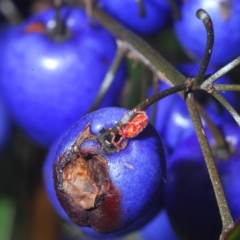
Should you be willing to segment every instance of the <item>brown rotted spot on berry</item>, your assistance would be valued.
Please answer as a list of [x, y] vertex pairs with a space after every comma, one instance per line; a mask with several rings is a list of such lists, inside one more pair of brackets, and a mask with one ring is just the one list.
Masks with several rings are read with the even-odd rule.
[[85, 154], [87, 157], [81, 155], [80, 151], [77, 150], [81, 144], [90, 139], [97, 138], [90, 132], [89, 123], [83, 132], [75, 142], [71, 148], [70, 148], [59, 157], [58, 162], [56, 162], [53, 171], [55, 187], [59, 201], [70, 218], [77, 224], [81, 226], [89, 226], [98, 232], [103, 233], [109, 233], [121, 228], [121, 220], [120, 197], [119, 191], [112, 185], [108, 173], [108, 166], [107, 161], [101, 154], [97, 154], [95, 147], [93, 153]]
[[80, 206], [84, 209], [88, 209], [96, 207], [95, 206], [96, 197], [100, 196], [109, 190], [110, 186], [110, 181], [108, 178], [106, 170], [107, 168], [106, 162], [100, 157], [94, 156], [92, 158], [86, 161], [84, 158], [79, 157], [70, 162], [64, 167], [63, 172], [63, 188], [66, 193], [70, 196], [76, 204]]

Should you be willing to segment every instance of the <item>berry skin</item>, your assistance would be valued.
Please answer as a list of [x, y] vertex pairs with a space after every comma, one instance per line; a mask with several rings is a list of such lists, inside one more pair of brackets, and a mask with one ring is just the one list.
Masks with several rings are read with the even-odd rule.
[[0, 99], [0, 153], [3, 150], [7, 143], [10, 137], [11, 133], [11, 126], [9, 117], [5, 106], [1, 98]]
[[138, 234], [141, 238], [139, 239], [144, 240], [155, 240], [159, 239], [168, 240], [177, 240], [179, 239], [173, 229], [169, 220], [167, 213], [165, 209], [162, 209], [157, 215], [138, 232]]
[[[221, 232], [221, 221], [216, 200], [204, 160], [196, 135], [192, 135], [177, 148], [169, 159], [168, 164], [168, 179], [165, 190], [165, 202], [167, 211], [170, 219], [176, 231], [182, 238], [187, 240], [194, 239], [198, 240], [202, 239], [217, 240]], [[221, 129], [226, 139], [231, 145], [232, 155], [226, 159], [221, 159], [222, 155], [214, 157], [219, 174], [226, 196], [230, 210], [235, 222], [240, 216], [240, 203], [239, 199], [240, 193], [240, 189], [239, 185], [240, 179], [239, 171], [240, 167], [240, 128], [235, 124], [228, 124], [224, 125]], [[211, 146], [214, 146], [214, 138], [206, 131], [207, 136]]]
[[165, 178], [165, 158], [164, 151], [160, 137], [154, 128], [149, 123], [146, 127], [139, 135], [134, 138], [127, 139], [127, 145], [123, 150], [108, 154], [101, 147], [97, 140], [98, 135], [107, 129], [112, 127], [123, 117], [127, 109], [113, 108], [104, 108], [91, 113], [82, 118], [66, 133], [58, 146], [53, 159], [53, 167], [54, 184], [57, 196], [60, 203], [70, 219], [77, 224], [81, 226], [89, 226], [99, 233], [113, 233], [124, 229], [142, 225], [156, 214], [162, 206], [162, 194]]
[[98, 5], [120, 22], [135, 32], [142, 35], [147, 35], [156, 33], [160, 31], [170, 22], [171, 16], [171, 10], [169, 5], [166, 0], [149, 0], [143, 1], [146, 11], [145, 17], [141, 17], [140, 14], [139, 7], [136, 1], [128, 0], [123, 1], [121, 0], [98, 0]]
[[206, 32], [202, 23], [196, 16], [196, 11], [201, 8], [207, 11], [211, 18], [214, 26], [215, 37], [214, 44], [212, 51], [211, 64], [218, 66], [222, 66], [228, 63], [232, 60], [240, 55], [240, 51], [239, 47], [240, 41], [240, 34], [239, 30], [240, 20], [240, 1], [236, 0], [227, 0], [223, 1], [215, 0], [198, 0], [184, 1], [182, 0], [181, 11], [181, 18], [174, 23], [174, 30], [179, 41], [190, 57], [195, 60], [201, 60], [203, 56], [206, 43]]
[[[88, 111], [96, 97], [102, 82], [112, 62], [116, 52], [116, 43], [114, 38], [104, 29], [97, 23], [92, 27], [89, 26], [88, 18], [82, 9], [68, 7], [61, 9], [62, 20], [66, 27], [65, 35], [54, 33], [53, 28], [55, 23], [54, 19], [55, 13], [53, 9], [49, 9], [38, 14], [27, 20], [20, 26], [9, 40], [0, 56], [1, 60], [0, 73], [1, 77], [0, 84], [0, 90], [11, 115], [20, 128], [35, 142], [44, 147], [49, 147], [52, 143], [58, 137]], [[126, 67], [124, 62], [120, 67], [116, 75], [115, 80], [100, 104], [101, 107], [115, 105], [121, 92], [126, 74]]]

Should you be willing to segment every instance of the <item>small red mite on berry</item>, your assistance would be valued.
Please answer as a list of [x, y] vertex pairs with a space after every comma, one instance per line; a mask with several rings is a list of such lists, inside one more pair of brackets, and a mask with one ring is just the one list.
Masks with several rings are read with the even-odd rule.
[[138, 113], [133, 119], [128, 122], [124, 124], [124, 127], [120, 129], [119, 134], [122, 135], [123, 138], [132, 138], [136, 136], [147, 126], [148, 122], [148, 118], [146, 112], [142, 111], [136, 111], [136, 113]]
[[45, 27], [42, 23], [38, 22], [35, 22], [27, 26], [24, 30], [25, 33], [34, 33], [32, 32], [44, 33], [46, 31]]

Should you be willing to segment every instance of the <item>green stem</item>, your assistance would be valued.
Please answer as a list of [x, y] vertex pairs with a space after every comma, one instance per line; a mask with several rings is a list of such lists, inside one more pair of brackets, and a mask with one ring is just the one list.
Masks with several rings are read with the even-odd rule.
[[228, 205], [223, 188], [221, 183], [215, 163], [213, 157], [211, 149], [209, 145], [209, 143], [204, 131], [198, 110], [197, 109], [194, 98], [192, 93], [188, 93], [186, 96], [186, 101], [189, 112], [192, 119], [197, 136], [199, 141], [204, 158], [207, 166], [210, 178], [212, 183], [219, 209], [223, 227], [222, 230], [222, 234], [226, 233], [227, 232], [231, 229], [233, 228], [234, 224]]

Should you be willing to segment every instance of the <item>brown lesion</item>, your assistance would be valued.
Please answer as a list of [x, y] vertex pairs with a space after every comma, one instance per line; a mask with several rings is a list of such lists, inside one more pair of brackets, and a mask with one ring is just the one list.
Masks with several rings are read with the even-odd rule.
[[80, 206], [84, 209], [90, 209], [95, 207], [95, 203], [98, 196], [100, 196], [109, 190], [110, 186], [110, 183], [106, 169], [107, 169], [107, 164], [101, 156], [91, 156], [93, 157], [87, 160], [81, 157], [79, 157], [70, 162], [64, 167], [63, 172], [63, 188], [65, 192], [71, 197], [76, 204]]
[[108, 164], [106, 158], [98, 151], [100, 148], [91, 147], [86, 149], [87, 153], [80, 147], [85, 141], [92, 140], [96, 140], [97, 136], [92, 134], [90, 130], [90, 124], [87, 124], [83, 132], [79, 136], [70, 148], [69, 148], [59, 157], [57, 162], [55, 162], [53, 172], [54, 182], [57, 196], [62, 206], [72, 221], [81, 226], [90, 226], [96, 231], [102, 233], [109, 233], [118, 229], [122, 228], [121, 221], [120, 193], [113, 185], [110, 180], [108, 172]]

